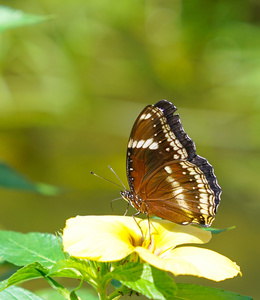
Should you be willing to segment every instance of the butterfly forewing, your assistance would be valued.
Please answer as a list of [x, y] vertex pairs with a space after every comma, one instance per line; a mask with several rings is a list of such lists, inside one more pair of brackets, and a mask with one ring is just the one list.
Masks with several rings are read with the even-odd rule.
[[173, 115], [177, 108], [165, 99], [153, 105], [147, 106], [138, 116], [131, 132], [128, 145], [127, 156], [127, 175], [130, 188], [131, 198], [128, 198], [129, 202], [140, 212], [150, 215], [154, 215], [177, 223], [184, 224], [194, 223], [209, 226], [214, 219], [220, 199], [221, 190], [218, 184], [211, 165], [203, 158], [197, 155], [195, 145], [184, 131], [178, 115]]

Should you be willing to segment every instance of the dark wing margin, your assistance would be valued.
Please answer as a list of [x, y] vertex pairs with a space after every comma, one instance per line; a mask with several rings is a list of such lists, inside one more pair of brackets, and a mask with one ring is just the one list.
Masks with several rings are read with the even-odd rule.
[[167, 122], [170, 127], [170, 128], [180, 142], [186, 150], [188, 155], [188, 161], [196, 156], [196, 148], [194, 143], [190, 138], [185, 132], [181, 123], [180, 118], [178, 114], [174, 115], [174, 112], [178, 111], [177, 110], [177, 109], [172, 103], [167, 101], [168, 100], [162, 100], [158, 102], [154, 105], [154, 106], [158, 107], [163, 113], [165, 118], [167, 119]]
[[213, 191], [215, 195], [215, 206], [216, 204], [215, 211], [215, 215], [220, 202], [220, 196], [222, 191], [219, 185], [218, 184], [217, 179], [214, 173], [214, 170], [211, 164], [204, 158], [198, 155], [196, 155], [190, 162], [199, 167], [204, 174], [207, 180], [210, 187]]
[[172, 103], [165, 100], [161, 100], [154, 105], [154, 106], [158, 107], [163, 113], [171, 129], [177, 138], [186, 150], [188, 155], [187, 160], [195, 165], [201, 169], [205, 176], [211, 189], [212, 189], [215, 195], [215, 202], [216, 206], [215, 211], [216, 213], [220, 201], [221, 189], [217, 182], [217, 179], [214, 173], [214, 170], [211, 164], [204, 158], [196, 154], [196, 149], [195, 144], [185, 132], [181, 123], [180, 118], [178, 114], [173, 114], [178, 110]]

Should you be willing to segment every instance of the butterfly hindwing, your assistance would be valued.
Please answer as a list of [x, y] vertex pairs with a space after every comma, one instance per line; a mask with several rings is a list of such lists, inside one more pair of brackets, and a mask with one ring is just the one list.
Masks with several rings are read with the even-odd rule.
[[204, 225], [211, 223], [212, 218], [215, 214], [215, 210], [214, 193], [209, 186], [205, 176], [199, 168], [187, 161], [182, 161], [180, 162], [173, 162], [158, 169], [155, 176], [150, 177], [148, 181], [144, 182], [140, 190], [139, 194], [142, 198], [143, 194], [147, 196], [146, 200], [148, 213], [162, 218], [166, 218], [171, 221], [184, 224], [194, 223]]

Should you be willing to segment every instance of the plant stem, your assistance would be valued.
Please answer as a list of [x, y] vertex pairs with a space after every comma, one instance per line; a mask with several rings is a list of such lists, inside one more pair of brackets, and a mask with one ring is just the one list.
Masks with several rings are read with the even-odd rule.
[[99, 299], [102, 300], [107, 300], [108, 299], [105, 291], [101, 292], [98, 292]]

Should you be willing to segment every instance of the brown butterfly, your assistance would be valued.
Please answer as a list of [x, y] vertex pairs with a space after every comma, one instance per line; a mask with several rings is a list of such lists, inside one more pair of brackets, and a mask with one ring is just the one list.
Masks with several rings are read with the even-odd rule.
[[133, 126], [128, 143], [127, 156], [127, 175], [130, 191], [121, 191], [122, 197], [126, 200], [138, 211], [136, 215], [142, 212], [148, 216], [153, 215], [180, 224], [186, 225], [192, 223], [201, 225], [207, 227], [211, 225], [215, 217], [220, 200], [221, 189], [218, 183], [212, 167], [206, 159], [196, 154], [195, 144], [184, 131], [178, 114], [174, 114], [177, 109], [173, 104], [165, 100], [162, 100], [154, 105], [150, 105], [144, 108], [137, 118]]

